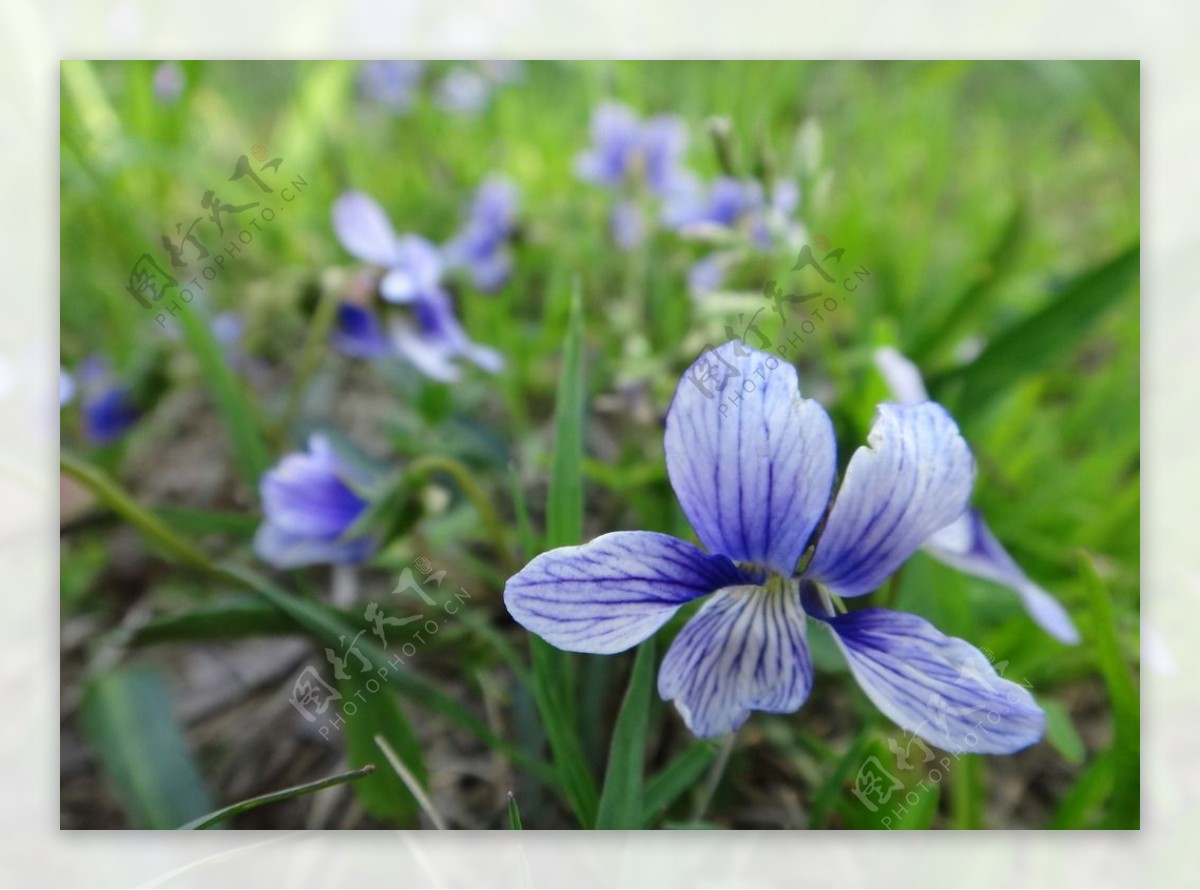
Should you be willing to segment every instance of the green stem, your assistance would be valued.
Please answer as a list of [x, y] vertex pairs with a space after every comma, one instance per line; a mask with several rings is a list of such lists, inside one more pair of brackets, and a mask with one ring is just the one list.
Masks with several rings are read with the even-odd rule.
[[716, 761], [714, 763], [706, 779], [702, 794], [693, 812], [692, 821], [694, 823], [701, 821], [711, 802], [720, 783], [736, 742], [737, 732], [735, 731], [728, 735], [722, 745]]
[[123, 519], [141, 531], [170, 557], [191, 567], [211, 572], [216, 571], [216, 567], [207, 555], [177, 535], [159, 519], [142, 508], [108, 476], [65, 451], [61, 456], [60, 464], [63, 474], [74, 479], [95, 494]]
[[509, 544], [504, 524], [494, 506], [467, 467], [456, 459], [442, 455], [423, 455], [408, 465], [407, 472], [414, 477], [442, 472], [452, 477], [475, 507], [486, 527], [488, 534], [508, 573], [513, 575], [520, 568]]
[[371, 774], [375, 769], [374, 764], [368, 764], [363, 767], [311, 782], [245, 800], [220, 809], [180, 826], [180, 830], [204, 830], [241, 813], [272, 803], [293, 798], [359, 779]]
[[292, 429], [299, 414], [305, 389], [326, 351], [326, 346], [336, 313], [338, 299], [331, 290], [323, 293], [313, 314], [302, 349], [299, 363], [280, 424], [283, 435], [286, 436]]

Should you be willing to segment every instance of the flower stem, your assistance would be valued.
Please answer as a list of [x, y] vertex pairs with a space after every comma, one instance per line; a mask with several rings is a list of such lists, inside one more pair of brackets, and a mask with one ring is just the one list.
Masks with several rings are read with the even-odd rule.
[[60, 464], [62, 472], [96, 494], [100, 499], [123, 519], [141, 531], [152, 541], [170, 556], [191, 567], [211, 572], [217, 571], [213, 563], [207, 555], [177, 535], [159, 519], [141, 507], [123, 490], [106, 475], [72, 455], [65, 452], [61, 455]]
[[407, 469], [411, 476], [422, 476], [437, 472], [443, 472], [452, 477], [459, 486], [478, 512], [487, 530], [488, 534], [508, 573], [513, 575], [519, 568], [509, 543], [505, 528], [494, 506], [466, 466], [456, 459], [442, 455], [425, 455], [413, 461]]
[[693, 812], [691, 821], [695, 823], [702, 819], [709, 806], [722, 778], [736, 741], [737, 731], [728, 734], [723, 743], [721, 749], [706, 778], [702, 793]]

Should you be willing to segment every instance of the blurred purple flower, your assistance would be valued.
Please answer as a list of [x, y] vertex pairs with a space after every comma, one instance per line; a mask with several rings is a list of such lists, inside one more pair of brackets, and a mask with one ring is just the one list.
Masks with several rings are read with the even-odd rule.
[[73, 400], [76, 389], [76, 385], [74, 379], [66, 370], [60, 366], [60, 407], [68, 404]]
[[465, 67], [456, 67], [447, 73], [437, 85], [434, 99], [442, 109], [453, 113], [464, 114], [475, 114], [485, 109], [491, 94], [491, 84], [482, 73]]
[[85, 397], [82, 405], [84, 432], [87, 439], [93, 444], [102, 445], [111, 443], [123, 436], [137, 421], [141, 416], [141, 412], [134, 403], [131, 394], [127, 388], [120, 384], [114, 383]]
[[153, 92], [157, 100], [165, 104], [173, 103], [181, 96], [186, 86], [186, 80], [182, 68], [177, 61], [166, 61], [157, 66], [153, 74], [152, 83]]
[[591, 122], [592, 145], [576, 158], [575, 169], [581, 180], [614, 189], [640, 178], [650, 191], [658, 195], [667, 195], [684, 185], [691, 177], [681, 166], [687, 143], [687, 128], [679, 118], [669, 115], [660, 115], [643, 122], [629, 107], [615, 103], [604, 103], [595, 110]]
[[515, 185], [505, 178], [497, 176], [488, 179], [479, 188], [472, 202], [468, 218], [460, 230], [445, 246], [443, 251], [448, 267], [465, 269], [470, 272], [475, 287], [484, 292], [496, 291], [507, 282], [511, 269], [511, 256], [508, 245], [516, 229], [516, 220], [519, 203], [519, 193]]
[[[81, 414], [85, 438], [94, 445], [110, 444], [120, 438], [140, 419], [142, 412], [135, 403], [128, 387], [119, 381], [107, 359], [99, 355], [92, 355], [84, 359], [76, 369], [76, 380], [67, 384], [66, 400], [71, 401], [77, 388], [81, 395]], [[63, 395], [62, 384], [60, 380], [60, 399]]]
[[376, 359], [391, 354], [392, 346], [376, 313], [370, 309], [350, 302], [343, 301], [338, 305], [334, 329], [331, 335], [331, 344], [346, 356], [361, 359]]
[[[458, 359], [465, 359], [494, 374], [504, 366], [501, 357], [494, 350], [473, 343], [459, 324], [450, 299], [442, 285], [445, 264], [436, 246], [416, 235], [397, 236], [381, 206], [365, 194], [353, 191], [344, 193], [333, 205], [333, 225], [339, 241], [353, 257], [384, 269], [378, 290], [385, 301], [408, 311], [401, 313], [394, 310], [382, 327], [394, 353], [405, 358], [427, 376], [443, 382], [454, 382], [459, 378]], [[339, 314], [339, 333], [361, 348], [374, 349], [379, 336], [369, 317], [350, 311]]]
[[627, 251], [633, 249], [644, 241], [646, 236], [646, 223], [644, 215], [636, 202], [623, 200], [618, 202], [613, 208], [610, 215], [610, 232], [614, 241], [621, 250]]
[[694, 263], [690, 268], [688, 274], [688, 282], [691, 293], [701, 295], [716, 291], [723, 285], [730, 260], [725, 253], [713, 253], [702, 258]]
[[398, 113], [406, 112], [411, 108], [416, 90], [419, 86], [424, 70], [424, 62], [412, 60], [379, 60], [364, 62], [359, 72], [359, 86], [364, 95]]
[[262, 477], [260, 488], [265, 519], [255, 535], [254, 546], [260, 558], [278, 568], [288, 569], [311, 564], [342, 564], [363, 562], [370, 556], [375, 543], [366, 537], [346, 538], [346, 533], [369, 505], [359, 492], [369, 488], [375, 480], [348, 465], [337, 456], [325, 437], [315, 434], [309, 440], [307, 452], [286, 455]]

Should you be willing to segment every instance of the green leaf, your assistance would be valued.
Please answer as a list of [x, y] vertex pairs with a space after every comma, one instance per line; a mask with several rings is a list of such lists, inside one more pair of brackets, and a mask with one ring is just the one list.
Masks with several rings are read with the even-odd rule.
[[256, 414], [242, 381], [231, 369], [211, 328], [207, 316], [197, 307], [189, 307], [177, 315], [185, 340], [199, 363], [203, 377], [210, 389], [227, 430], [236, 463], [249, 489], [257, 494], [260, 478], [270, 465], [270, 453]]
[[599, 800], [599, 792], [586, 760], [578, 730], [574, 700], [569, 691], [573, 684], [572, 664], [567, 656], [536, 636], [530, 636], [533, 673], [533, 692], [549, 743], [559, 778], [558, 784], [582, 826], [594, 826]]
[[563, 366], [557, 392], [555, 415], [555, 438], [548, 498], [546, 547], [553, 548], [577, 544], [581, 542], [583, 506], [582, 471], [584, 412], [584, 379], [582, 359], [583, 322], [582, 299], [577, 286], [573, 295], [568, 327], [563, 347]]
[[1101, 812], [1104, 803], [1113, 792], [1113, 753], [1109, 751], [1101, 755], [1088, 766], [1062, 800], [1047, 828], [1054, 830], [1070, 830], [1097, 828], [1097, 814]]
[[665, 768], [646, 782], [644, 787], [642, 821], [644, 827], [650, 827], [664, 811], [689, 789], [694, 786], [712, 762], [717, 752], [711, 743], [698, 741], [688, 747]]
[[[547, 512], [547, 547], [557, 547], [579, 543], [582, 533], [582, 454], [583, 394], [582, 343], [583, 321], [581, 296], [577, 288], [573, 295], [570, 318], [563, 349], [564, 365], [558, 391], [555, 420], [555, 440]], [[555, 649], [539, 638], [530, 636], [533, 673], [533, 691], [560, 778], [560, 784], [570, 806], [583, 826], [594, 826], [600, 795], [585, 756], [579, 733], [576, 704], [574, 663], [570, 656]]]
[[1065, 707], [1056, 701], [1048, 699], [1039, 701], [1047, 719], [1047, 739], [1069, 763], [1076, 765], [1083, 764], [1086, 754], [1085, 745], [1075, 728], [1070, 716]]
[[643, 810], [643, 778], [647, 730], [655, 672], [655, 643], [652, 637], [638, 648], [625, 697], [618, 715], [610, 746], [608, 765], [598, 808], [596, 829], [640, 829]]
[[205, 830], [239, 814], [273, 803], [298, 797], [370, 775], [375, 769], [374, 764], [368, 764], [363, 767], [311, 782], [298, 785], [245, 800], [220, 809], [180, 826], [180, 830]]
[[382, 753], [396, 776], [430, 819], [437, 830], [445, 830], [447, 825], [444, 819], [433, 805], [424, 789], [424, 781], [412, 772], [382, 734], [376, 734], [373, 738], [373, 742]]
[[239, 596], [211, 604], [203, 605], [183, 612], [154, 619], [134, 631], [129, 644], [136, 646], [170, 642], [202, 640], [206, 641], [229, 640], [265, 636], [277, 636], [302, 633], [303, 629], [297, 622], [276, 606], [258, 597]]
[[1110, 755], [1112, 759], [1113, 787], [1105, 827], [1117, 829], [1138, 829], [1140, 821], [1140, 697], [1134, 676], [1122, 657], [1110, 598], [1106, 587], [1089, 555], [1080, 553], [1079, 563], [1087, 590], [1093, 618], [1094, 632], [1091, 649], [1098, 668], [1105, 681], [1113, 714], [1114, 736]]
[[843, 795], [843, 789], [849, 778], [861, 768], [875, 739], [875, 729], [876, 719], [872, 717], [862, 728], [854, 741], [828, 774], [813, 798], [813, 803], [810, 809], [808, 828], [815, 829], [824, 827], [830, 815]]
[[978, 830], [984, 828], [984, 807], [986, 800], [985, 777], [985, 768], [983, 759], [976, 755], [965, 755], [957, 760], [950, 776], [951, 790], [951, 824], [955, 830]]
[[172, 829], [214, 808], [198, 770], [189, 753], [181, 727], [175, 719], [166, 685], [158, 674], [147, 668], [122, 668], [93, 678], [86, 686], [82, 702], [82, 725], [133, 826], [148, 829]]
[[1026, 213], [1023, 205], [1018, 203], [1013, 209], [970, 282], [942, 315], [935, 324], [926, 326], [925, 331], [908, 350], [910, 357], [921, 365], [934, 364], [933, 360], [953, 347], [956, 343], [987, 310], [999, 284], [1004, 281], [1014, 266], [1014, 260], [1021, 247], [1026, 226]]
[[930, 389], [940, 401], [952, 386], [955, 390], [956, 417], [979, 413], [996, 397], [1010, 388], [1015, 375], [1032, 373], [1046, 367], [1055, 359], [1071, 353], [1105, 311], [1131, 287], [1137, 283], [1140, 265], [1140, 247], [1135, 244], [1110, 260], [1075, 277], [1041, 310], [1003, 331], [969, 364], [936, 377], [930, 381]]
[[895, 822], [888, 826], [891, 830], [926, 830], [931, 827], [937, 814], [941, 791], [941, 785], [927, 785], [927, 790], [923, 789], [917, 792], [917, 801], [905, 811], [901, 811], [897, 816]]
[[[338, 688], [342, 695], [341, 708], [347, 755], [349, 762], [368, 762], [377, 758], [376, 734], [382, 736], [416, 780], [423, 786], [427, 778], [421, 746], [390, 688], [379, 682], [374, 672], [359, 671], [359, 666], [348, 657], [346, 668], [350, 679], [338, 681]], [[401, 820], [413, 815], [420, 805], [398, 774], [392, 770], [382, 769], [354, 785], [357, 795], [367, 812], [379, 817]]]
[[507, 808], [509, 823], [510, 830], [523, 830], [519, 809], [514, 794], [509, 792], [507, 798]]
[[254, 534], [261, 521], [258, 517], [239, 513], [228, 513], [177, 507], [160, 507], [154, 511], [159, 518], [178, 531], [196, 535], [209, 534], [229, 534], [242, 538], [249, 538]]

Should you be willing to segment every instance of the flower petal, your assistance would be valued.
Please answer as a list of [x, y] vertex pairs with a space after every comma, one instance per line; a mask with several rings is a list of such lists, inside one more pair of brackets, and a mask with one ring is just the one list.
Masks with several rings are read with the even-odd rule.
[[367, 359], [379, 358], [389, 354], [391, 350], [391, 345], [382, 325], [374, 312], [367, 308], [348, 302], [341, 302], [337, 309], [336, 325], [330, 336], [330, 341], [334, 347], [349, 357]]
[[877, 419], [868, 439], [869, 447], [860, 447], [852, 458], [805, 576], [824, 584], [841, 597], [856, 596], [873, 591], [936, 531], [953, 521], [966, 509], [974, 479], [974, 461], [951, 416], [937, 403], [927, 402], [917, 405], [880, 404]]
[[609, 655], [637, 645], [658, 630], [683, 604], [727, 585], [745, 583], [747, 578], [725, 557], [706, 555], [695, 546], [663, 534], [648, 532], [619, 532], [606, 534], [582, 546], [560, 548], [541, 554], [507, 582], [503, 598], [508, 611], [519, 624], [562, 650]]
[[925, 620], [913, 615], [879, 608], [870, 608], [823, 619], [831, 628], [853, 674], [869, 699], [898, 726], [947, 751], [989, 754], [1013, 753], [1038, 741], [1045, 731], [1045, 716], [1026, 688], [999, 676], [983, 653], [962, 639], [945, 636]]
[[758, 586], [736, 586], [719, 590], [685, 626], [673, 642], [661, 666], [658, 685], [661, 698], [674, 702], [689, 729], [698, 737], [712, 737], [738, 729], [753, 710], [784, 714], [798, 710], [807, 698], [812, 685], [812, 667], [805, 637], [805, 616], [795, 591], [770, 591]]
[[1056, 639], [1072, 645], [1080, 643], [1079, 633], [1065, 609], [1056, 599], [1029, 579], [992, 533], [977, 510], [970, 509], [950, 525], [938, 531], [924, 544], [925, 551], [938, 560], [960, 571], [1007, 586], [1016, 592], [1034, 621]]
[[341, 468], [336, 456], [321, 436], [313, 436], [310, 440], [308, 453], [289, 453], [263, 475], [260, 485], [264, 513], [270, 523], [295, 535], [320, 538], [337, 538], [357, 519], [368, 504], [341, 479]]
[[431, 379], [445, 383], [455, 383], [460, 377], [460, 371], [454, 360], [458, 353], [443, 338], [431, 337], [404, 321], [395, 321], [390, 328], [391, 341], [397, 352], [411, 363], [420, 372]]
[[905, 404], [915, 404], [929, 400], [920, 371], [914, 363], [892, 347], [881, 347], [876, 350], [874, 356], [875, 363], [896, 401]]
[[790, 576], [827, 504], [833, 480], [836, 449], [832, 424], [820, 404], [801, 398], [796, 371], [786, 362], [734, 340], [701, 355], [680, 381], [667, 416], [664, 444], [668, 474], [685, 514], [708, 549], [739, 561], [750, 561]]
[[267, 520], [257, 530], [254, 540], [254, 551], [266, 562], [279, 569], [289, 569], [312, 564], [342, 564], [361, 563], [369, 557], [373, 549], [374, 543], [368, 538], [345, 540], [334, 538], [317, 538], [294, 533]]
[[385, 212], [376, 201], [362, 192], [348, 191], [338, 198], [333, 207], [333, 224], [336, 235], [348, 253], [362, 261], [382, 266], [390, 266], [398, 260], [398, 240]]

